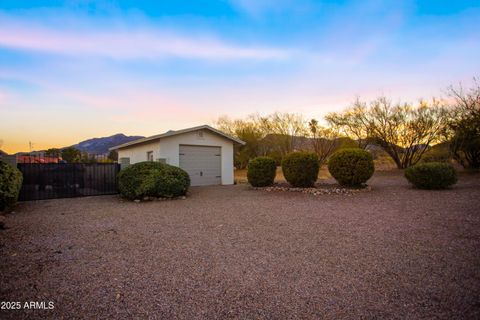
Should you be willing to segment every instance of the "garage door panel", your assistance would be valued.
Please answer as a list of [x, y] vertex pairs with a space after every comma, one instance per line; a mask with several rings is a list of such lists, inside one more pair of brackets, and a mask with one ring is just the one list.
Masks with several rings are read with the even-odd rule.
[[185, 167], [187, 168], [192, 167], [205, 170], [209, 169], [214, 170], [218, 170], [220, 163], [216, 164], [214, 163], [196, 162], [182, 162], [182, 168]]
[[197, 146], [180, 145], [179, 155], [180, 159], [180, 168], [184, 169], [190, 176], [192, 186], [211, 185], [221, 184], [221, 147]]

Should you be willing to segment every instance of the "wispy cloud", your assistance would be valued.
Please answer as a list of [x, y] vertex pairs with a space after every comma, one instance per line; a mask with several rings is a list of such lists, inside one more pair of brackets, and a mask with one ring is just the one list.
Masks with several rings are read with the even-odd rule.
[[479, 6], [458, 0], [455, 4], [434, 4], [428, 1], [420, 8], [418, 3], [403, 1], [236, 0], [191, 2], [187, 5], [181, 1], [65, 1], [39, 1], [0, 1], [0, 120], [0, 136], [5, 142], [2, 149], [12, 152], [28, 149], [28, 141], [37, 142], [36, 148], [65, 146], [87, 138], [120, 132], [146, 135], [208, 122], [223, 114], [238, 118], [254, 112], [294, 111], [320, 119], [326, 112], [344, 109], [357, 94], [368, 100], [382, 92], [396, 99], [414, 101], [420, 97], [439, 96], [441, 89], [459, 81], [467, 82], [480, 67], [480, 61], [476, 56], [480, 49], [478, 26]]
[[76, 56], [96, 56], [120, 59], [139, 59], [172, 58], [217, 60], [252, 59], [262, 60], [267, 59], [286, 59], [289, 55], [288, 50], [259, 46], [241, 45], [235, 44], [210, 36], [189, 36], [161, 30], [147, 29], [125, 30], [127, 29], [64, 30], [30, 23], [2, 17], [0, 24], [0, 47], [10, 48]]

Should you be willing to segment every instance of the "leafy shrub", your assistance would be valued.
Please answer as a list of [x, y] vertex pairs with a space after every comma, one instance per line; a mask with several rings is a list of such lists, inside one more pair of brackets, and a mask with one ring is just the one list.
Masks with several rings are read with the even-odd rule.
[[285, 156], [282, 162], [282, 168], [283, 174], [285, 178], [292, 186], [297, 187], [313, 187], [318, 177], [319, 167], [319, 160], [317, 155], [313, 153], [307, 152], [293, 152]]
[[16, 168], [4, 162], [0, 161], [0, 211], [4, 211], [13, 207], [18, 199], [23, 179], [22, 173]]
[[433, 162], [428, 163], [421, 163], [408, 168], [405, 171], [405, 176], [409, 182], [418, 188], [423, 189], [443, 189], [449, 187], [457, 182], [457, 175], [455, 169], [449, 164], [445, 163]]
[[270, 157], [258, 157], [251, 160], [248, 165], [247, 177], [250, 184], [255, 187], [261, 187], [268, 186], [273, 184], [276, 173], [276, 163], [274, 159]]
[[118, 178], [118, 185], [120, 194], [124, 197], [131, 200], [138, 199], [145, 197], [166, 197], [170, 198], [185, 195], [190, 185], [190, 179], [187, 173], [183, 170], [177, 167], [157, 162], [142, 162], [131, 165], [120, 171]]
[[328, 167], [330, 173], [341, 185], [354, 186], [358, 186], [365, 183], [374, 174], [374, 164], [373, 159], [370, 153], [364, 150], [355, 148], [346, 149], [340, 150], [333, 154], [329, 160]]

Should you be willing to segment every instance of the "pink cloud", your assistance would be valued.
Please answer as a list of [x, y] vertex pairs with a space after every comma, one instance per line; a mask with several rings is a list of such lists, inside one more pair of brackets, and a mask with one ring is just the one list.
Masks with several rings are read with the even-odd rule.
[[288, 57], [288, 52], [280, 49], [262, 47], [233, 45], [212, 37], [193, 37], [166, 32], [146, 29], [142, 30], [126, 30], [122, 29], [102, 30], [63, 30], [55, 29], [2, 17], [0, 24], [0, 46], [28, 50], [70, 55], [86, 55], [107, 57], [121, 59], [150, 58], [162, 58], [171, 57], [201, 59], [284, 59]]

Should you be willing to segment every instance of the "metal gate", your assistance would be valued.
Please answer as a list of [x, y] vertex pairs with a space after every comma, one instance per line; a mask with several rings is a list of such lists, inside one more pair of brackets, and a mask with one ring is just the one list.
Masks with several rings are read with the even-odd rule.
[[23, 182], [19, 197], [19, 201], [89, 196], [98, 195], [114, 194], [118, 193], [117, 188], [117, 175], [120, 169], [120, 165], [111, 163], [18, 163], [18, 169], [23, 173]]

